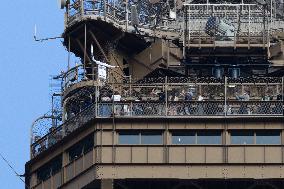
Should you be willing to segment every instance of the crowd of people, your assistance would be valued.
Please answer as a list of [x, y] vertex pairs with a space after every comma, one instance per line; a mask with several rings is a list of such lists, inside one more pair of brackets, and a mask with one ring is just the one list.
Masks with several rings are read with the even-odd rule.
[[283, 114], [283, 98], [281, 94], [273, 95], [264, 94], [262, 97], [252, 99], [249, 91], [245, 90], [243, 93], [235, 92], [234, 96], [227, 97], [226, 102], [223, 94], [219, 95], [216, 95], [212, 93], [207, 93], [204, 95], [194, 89], [182, 90], [180, 91], [173, 89], [167, 92], [153, 88], [147, 95], [142, 91], [131, 98], [128, 98], [129, 94], [125, 95], [128, 91], [124, 91], [122, 95], [117, 91], [112, 94], [102, 93], [100, 97], [99, 110], [99, 115], [97, 116], [108, 117], [113, 115], [124, 116], [131, 116], [129, 115], [138, 116], [145, 116], [149, 115], [156, 116], [168, 115], [171, 116], [202, 115], [207, 116], [205, 115], [244, 114]]
[[[241, 115], [284, 115], [283, 95], [279, 93], [273, 96], [271, 92], [264, 93], [257, 98], [248, 90], [243, 90], [243, 92], [235, 91], [234, 95], [230, 94], [225, 99], [225, 95], [221, 93], [205, 93], [199, 92], [194, 88], [190, 88], [181, 90], [173, 88], [167, 91], [167, 92], [161, 88], [142, 89], [130, 91], [126, 89], [122, 90], [111, 90], [110, 88], [94, 92], [95, 98], [88, 94], [86, 100], [81, 100], [79, 104], [70, 103], [71, 107], [73, 105], [78, 108], [67, 107], [71, 112], [67, 113], [71, 116], [66, 116], [67, 121], [81, 112], [77, 109], [86, 109], [83, 107], [95, 107], [89, 104], [97, 103], [96, 107], [98, 111], [96, 116], [99, 117], [132, 116], [151, 116], [155, 117], [168, 116], [208, 116]], [[62, 136], [62, 130], [58, 129], [55, 127], [51, 127], [45, 140], [39, 137], [35, 136], [34, 141], [38, 141], [38, 145], [33, 148], [33, 155], [43, 151], [56, 143]]]

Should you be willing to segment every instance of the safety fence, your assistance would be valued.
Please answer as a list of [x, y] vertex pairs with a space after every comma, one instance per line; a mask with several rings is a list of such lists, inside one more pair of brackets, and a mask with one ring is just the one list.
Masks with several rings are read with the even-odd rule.
[[[55, 125], [48, 130], [44, 129], [47, 125], [36, 124], [38, 128], [32, 128], [31, 149], [31, 156], [34, 157], [55, 144], [63, 138], [89, 122], [93, 119], [98, 118], [114, 119], [125, 118], [155, 118], [160, 119], [167, 118], [204, 118], [208, 119], [221, 118], [229, 118], [248, 117], [261, 118], [266, 117], [270, 118], [279, 117], [283, 117], [284, 113], [283, 95], [284, 83], [284, 78], [267, 78], [263, 77], [259, 78], [200, 78], [172, 77], [167, 77], [163, 78], [146, 78], [138, 80], [129, 78], [125, 78], [122, 83], [106, 83], [100, 86], [93, 86], [92, 90], [88, 90], [88, 95], [86, 92], [77, 100], [81, 106], [79, 111], [74, 112], [73, 106], [79, 107], [75, 99], [70, 103], [63, 103], [65, 111], [63, 117], [65, 118], [64, 123], [58, 126]], [[40, 130], [42, 125], [44, 132], [37, 132], [35, 137], [33, 130]], [[89, 98], [84, 103], [84, 97]]]
[[94, 16], [100, 20], [109, 21], [128, 31], [132, 31], [134, 26], [138, 28], [142, 31], [150, 34], [152, 30], [158, 31], [173, 32], [177, 33], [175, 37], [179, 36], [186, 46], [202, 44], [210, 44], [218, 46], [220, 41], [226, 41], [226, 43], [220, 43], [221, 46], [227, 45], [231, 46], [242, 45], [254, 45], [252, 44], [264, 45], [270, 42], [272, 34], [283, 29], [283, 17], [279, 17], [278, 12], [281, 12], [279, 7], [275, 4], [269, 7], [258, 4], [229, 4], [225, 3], [213, 4], [199, 4], [185, 3], [177, 5], [173, 3], [156, 3], [152, 4], [146, 0], [142, 0], [137, 2], [117, 0], [78, 0], [68, 5], [67, 13], [67, 24], [71, 26], [74, 21], [86, 16]]

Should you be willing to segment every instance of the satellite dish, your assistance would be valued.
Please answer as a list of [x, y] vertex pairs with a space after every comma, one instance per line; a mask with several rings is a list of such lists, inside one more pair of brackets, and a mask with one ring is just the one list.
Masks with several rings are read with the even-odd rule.
[[68, 0], [58, 0], [58, 4], [61, 9], [64, 9], [66, 7], [67, 1]]

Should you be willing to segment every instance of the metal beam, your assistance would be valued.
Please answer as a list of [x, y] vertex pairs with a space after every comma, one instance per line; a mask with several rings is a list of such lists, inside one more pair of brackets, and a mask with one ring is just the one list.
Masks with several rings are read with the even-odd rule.
[[103, 55], [105, 59], [108, 63], [110, 62], [109, 59], [108, 59], [106, 54], [100, 44], [96, 37], [92, 31], [89, 31], [89, 33], [90, 33], [92, 38], [95, 42], [99, 49]]
[[[77, 40], [76, 38], [76, 41], [78, 44], [81, 50], [84, 52], [84, 47], [78, 38]], [[90, 63], [91, 61], [90, 57], [86, 54], [86, 58]]]

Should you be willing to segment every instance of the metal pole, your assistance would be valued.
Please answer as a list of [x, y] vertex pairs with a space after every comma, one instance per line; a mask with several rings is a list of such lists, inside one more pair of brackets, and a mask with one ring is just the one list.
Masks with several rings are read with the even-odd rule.
[[51, 112], [52, 120], [52, 127], [54, 127], [54, 93], [52, 96], [52, 108]]
[[85, 75], [85, 68], [86, 64], [85, 66], [86, 62], [86, 55], [87, 41], [87, 26], [85, 22], [85, 28], [84, 43], [84, 62], [83, 66], [84, 70], [83, 69], [84, 73], [84, 77]]
[[98, 117], [98, 102], [99, 98], [97, 94], [98, 94], [98, 87], [96, 84], [95, 88], [96, 88], [95, 92], [96, 90], [95, 95], [96, 93], [95, 98], [95, 117]]
[[227, 109], [228, 111], [227, 102], [227, 76], [225, 76], [225, 83], [224, 96], [225, 99], [224, 100], [225, 114], [225, 118], [227, 115]]
[[128, 30], [128, 25], [129, 17], [128, 13], [129, 15], [128, 4], [128, 0], [126, 0], [125, 4], [126, 2], [125, 6], [126, 12], [125, 10], [126, 14], [126, 19], [125, 17], [126, 21], [126, 26], [125, 24], [126, 28], [126, 33]]
[[81, 16], [85, 15], [84, 14], [84, 0], [81, 0]]
[[168, 116], [168, 88], [167, 90], [168, 86], [167, 82], [168, 78], [167, 80], [168, 77], [166, 75], [165, 80], [165, 106], [166, 104], [165, 108], [165, 112], [166, 110], [165, 115]]
[[[190, 27], [188, 24], [187, 28], [188, 26], [188, 37], [189, 49], [190, 47], [190, 37], [191, 39], [190, 31]], [[187, 15], [188, 19], [187, 23], [189, 24], [190, 22], [190, 6], [188, 7], [188, 11]]]
[[70, 61], [71, 51], [70, 53], [71, 49], [71, 43], [70, 34], [68, 37], [68, 69], [67, 69], [69, 72], [70, 68]]
[[273, 14], [273, 2], [274, 1], [270, 0], [270, 20], [271, 18], [270, 22], [272, 22]]
[[282, 98], [281, 96], [282, 107], [281, 105], [282, 109], [282, 114], [284, 117], [284, 77], [282, 77], [282, 90], [281, 94]]
[[[185, 59], [185, 45], [186, 43], [185, 44], [186, 36], [185, 38], [186, 34], [185, 17], [185, 10], [183, 13], [183, 59]], [[185, 9], [186, 11], [186, 6]]]
[[250, 49], [250, 32], [251, 18], [251, 9], [250, 5], [248, 6], [249, 10], [249, 21], [248, 34], [248, 49]]
[[107, 4], [106, 1], [108, 0], [104, 0], [104, 20], [106, 20], [107, 14], [107, 6], [106, 8]]
[[132, 77], [130, 74], [129, 79], [130, 85], [130, 87], [129, 91], [130, 89], [129, 93], [131, 98], [129, 99], [131, 99], [130, 110], [130, 115], [132, 118], [133, 112], [132, 113], [133, 109], [133, 105], [132, 98], [133, 100], [132, 95]]

